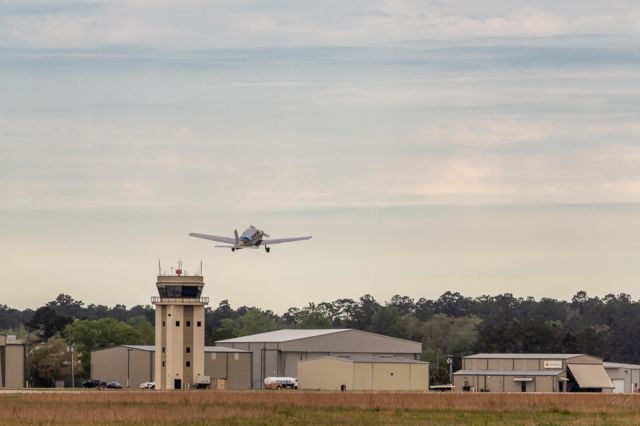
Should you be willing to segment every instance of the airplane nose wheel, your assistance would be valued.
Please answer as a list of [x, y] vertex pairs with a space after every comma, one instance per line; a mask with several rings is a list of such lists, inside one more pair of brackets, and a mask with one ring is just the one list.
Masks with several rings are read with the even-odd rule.
[[232, 252], [235, 252], [236, 250], [236, 248], [231, 248]]
[[268, 254], [270, 252], [270, 248], [269, 247], [265, 247], [265, 250]]

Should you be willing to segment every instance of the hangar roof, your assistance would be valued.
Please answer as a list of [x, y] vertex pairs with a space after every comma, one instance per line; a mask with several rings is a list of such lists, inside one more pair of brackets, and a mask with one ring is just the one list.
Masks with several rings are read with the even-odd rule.
[[[205, 346], [204, 351], [206, 353], [224, 353], [228, 352], [233, 353], [239, 353], [248, 352], [243, 350], [225, 347], [217, 346]], [[155, 346], [149, 345], [120, 345], [123, 347], [139, 350], [150, 352], [155, 352]]]
[[614, 368], [635, 369], [640, 369], [640, 365], [634, 364], [619, 363], [607, 362], [603, 362], [604, 368]]
[[454, 375], [466, 375], [507, 376], [555, 376], [561, 374], [565, 370], [459, 370], [454, 373]]
[[405, 364], [428, 364], [428, 362], [414, 360], [405, 358], [393, 357], [369, 356], [365, 355], [359, 356], [331, 356], [326, 358], [341, 360], [356, 363], [382, 363]]
[[217, 341], [216, 346], [240, 347], [238, 348], [255, 351], [257, 346], [266, 345], [273, 346], [284, 352], [319, 352], [327, 354], [336, 353], [411, 354], [418, 354], [422, 352], [422, 343], [353, 329], [283, 329], [270, 332]]
[[546, 354], [534, 353], [530, 354], [524, 353], [480, 353], [476, 354], [464, 357], [464, 358], [469, 359], [567, 359], [574, 358], [579, 356], [583, 356], [586, 354], [552, 354], [548, 353]]
[[352, 329], [283, 329], [274, 331], [223, 340], [217, 341], [220, 343], [275, 343], [296, 340], [348, 331]]

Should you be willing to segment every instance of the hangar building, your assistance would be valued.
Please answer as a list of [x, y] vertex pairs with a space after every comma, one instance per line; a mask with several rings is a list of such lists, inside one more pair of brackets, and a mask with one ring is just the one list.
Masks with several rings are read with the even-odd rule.
[[640, 392], [640, 365], [606, 362], [604, 362], [604, 367], [614, 387], [612, 391], [616, 393], [621, 393]]
[[[140, 384], [144, 382], [155, 381], [155, 347], [142, 345], [122, 345], [104, 349], [92, 351], [91, 356], [91, 377], [105, 381], [118, 381], [125, 387], [138, 388]], [[251, 388], [251, 353], [246, 351], [222, 347], [208, 346], [204, 348], [204, 374], [211, 377], [213, 386], [216, 381], [220, 384], [220, 378], [224, 380], [225, 388], [238, 390]]]
[[300, 389], [317, 390], [335, 390], [386, 391], [427, 391], [429, 379], [428, 363], [405, 358], [360, 356], [342, 357], [323, 357], [298, 362], [298, 385]]
[[505, 392], [598, 392], [614, 388], [600, 358], [582, 354], [518, 354], [481, 353], [462, 358], [462, 369], [454, 373], [454, 384], [457, 391], [473, 390], [478, 391]]
[[25, 383], [25, 345], [16, 340], [15, 336], [0, 335], [0, 388], [23, 388]]
[[252, 375], [252, 386], [257, 389], [261, 388], [265, 377], [274, 376], [298, 377], [298, 362], [321, 357], [358, 356], [389, 356], [409, 360], [418, 360], [422, 351], [422, 343], [351, 329], [284, 329], [275, 331], [218, 341], [215, 345], [248, 351], [253, 354]]

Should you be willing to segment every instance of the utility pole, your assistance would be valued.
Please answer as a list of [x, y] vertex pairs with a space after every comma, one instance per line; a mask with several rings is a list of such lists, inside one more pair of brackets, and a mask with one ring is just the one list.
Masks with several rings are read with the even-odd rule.
[[453, 384], [453, 371], [452, 373], [453, 365], [453, 360], [452, 355], [448, 355], [446, 361], [449, 367], [449, 372], [450, 384]]
[[71, 375], [71, 387], [75, 389], [75, 384], [74, 365], [74, 355], [73, 357], [74, 352], [74, 348], [72, 343], [68, 341], [67, 351], [68, 351], [70, 355]]
[[127, 348], [127, 380], [126, 387], [129, 388], [130, 386], [130, 354], [133, 349], [129, 348]]

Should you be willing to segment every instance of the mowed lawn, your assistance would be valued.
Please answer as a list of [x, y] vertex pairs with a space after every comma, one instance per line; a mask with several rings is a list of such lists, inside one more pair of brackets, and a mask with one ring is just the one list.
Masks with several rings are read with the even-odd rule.
[[382, 393], [274, 391], [225, 392], [221, 391], [173, 392], [147, 391], [94, 391], [48, 392], [27, 391], [20, 393], [0, 394], [0, 424], [143, 424], [147, 425], [168, 424], [259, 424], [413, 424], [486, 425], [505, 424], [528, 425], [599, 425], [603, 424], [640, 425], [640, 395], [588, 394], [492, 394]]

